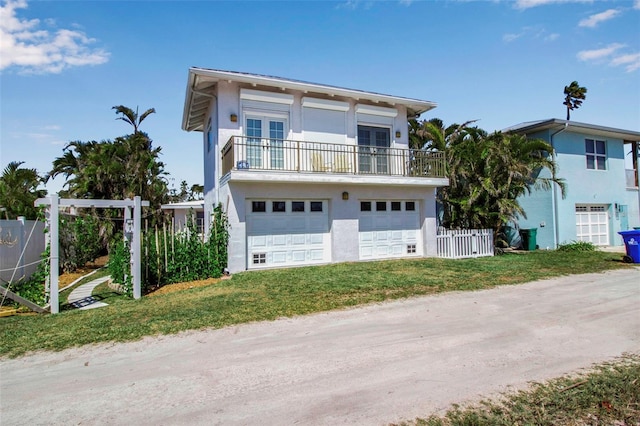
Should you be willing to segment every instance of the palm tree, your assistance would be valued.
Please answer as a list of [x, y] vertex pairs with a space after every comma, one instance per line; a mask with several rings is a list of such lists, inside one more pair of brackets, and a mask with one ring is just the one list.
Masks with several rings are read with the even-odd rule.
[[38, 209], [34, 207], [34, 201], [46, 195], [47, 191], [43, 189], [38, 189], [38, 186], [44, 182], [35, 169], [21, 168], [20, 166], [25, 163], [21, 161], [12, 161], [5, 167], [0, 178], [0, 204], [4, 209], [5, 217], [14, 219], [19, 216], [23, 216], [27, 219], [33, 220], [37, 218]]
[[570, 120], [570, 111], [581, 107], [582, 101], [586, 99], [587, 88], [579, 86], [579, 84], [577, 81], [573, 81], [570, 85], [564, 87], [564, 91], [565, 99], [563, 103], [567, 108], [567, 120]]
[[112, 109], [115, 109], [117, 114], [122, 114], [122, 116], [117, 118], [126, 122], [133, 126], [135, 135], [140, 131], [138, 129], [141, 123], [145, 118], [151, 114], [156, 112], [154, 108], [151, 108], [145, 111], [142, 115], [138, 116], [138, 107], [136, 107], [135, 113], [132, 109], [122, 105], [117, 106], [113, 106]]
[[[519, 197], [529, 193], [534, 189], [547, 189], [556, 183], [565, 193], [564, 181], [556, 176], [556, 166], [550, 154], [552, 150], [551, 146], [542, 140], [529, 140], [520, 135], [497, 132], [490, 135], [481, 128], [468, 126], [474, 121], [469, 121], [461, 125], [455, 124], [445, 127], [438, 118], [409, 126], [414, 136], [414, 146], [421, 145], [423, 149], [444, 151], [446, 155], [449, 186], [438, 189], [437, 195], [441, 210], [441, 224], [448, 227], [463, 228], [490, 228], [494, 230], [495, 242], [501, 229], [507, 222], [525, 214], [518, 201]], [[540, 173], [546, 168], [548, 172]]]

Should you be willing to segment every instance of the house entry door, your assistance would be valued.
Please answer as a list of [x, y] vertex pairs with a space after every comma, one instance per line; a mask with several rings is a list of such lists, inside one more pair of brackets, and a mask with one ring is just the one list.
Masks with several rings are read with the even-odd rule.
[[286, 132], [286, 120], [263, 117], [247, 117], [246, 122], [246, 160], [250, 169], [284, 169], [284, 140]]
[[370, 126], [358, 125], [358, 145], [359, 173], [370, 174], [389, 174], [389, 156], [388, 158], [390, 143], [390, 129]]

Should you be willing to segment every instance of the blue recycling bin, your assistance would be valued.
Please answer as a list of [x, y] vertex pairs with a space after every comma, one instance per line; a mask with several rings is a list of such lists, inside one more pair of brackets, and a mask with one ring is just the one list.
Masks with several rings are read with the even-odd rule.
[[640, 230], [634, 230], [620, 231], [618, 232], [623, 238], [625, 244], [626, 252], [625, 261], [632, 263], [640, 263]]

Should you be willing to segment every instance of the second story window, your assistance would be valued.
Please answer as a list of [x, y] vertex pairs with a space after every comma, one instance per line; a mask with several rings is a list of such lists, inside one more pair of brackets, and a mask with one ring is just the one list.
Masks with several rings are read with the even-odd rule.
[[602, 170], [606, 170], [606, 145], [605, 141], [599, 140], [590, 139], [586, 139], [585, 142], [586, 159], [587, 169]]

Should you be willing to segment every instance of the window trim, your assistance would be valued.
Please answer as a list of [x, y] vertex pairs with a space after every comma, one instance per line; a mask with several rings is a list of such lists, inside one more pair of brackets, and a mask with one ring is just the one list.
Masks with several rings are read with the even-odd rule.
[[[585, 156], [586, 166], [587, 170], [604, 171], [608, 171], [607, 165], [607, 161], [608, 157], [607, 152], [607, 141], [593, 138], [585, 138]], [[598, 142], [602, 142], [604, 149], [604, 154], [597, 153], [597, 148]], [[590, 142], [593, 144], [593, 152], [589, 152], [587, 144]], [[593, 167], [589, 167], [589, 157], [593, 158]], [[599, 163], [598, 159], [602, 159], [603, 168], [598, 167]]]

